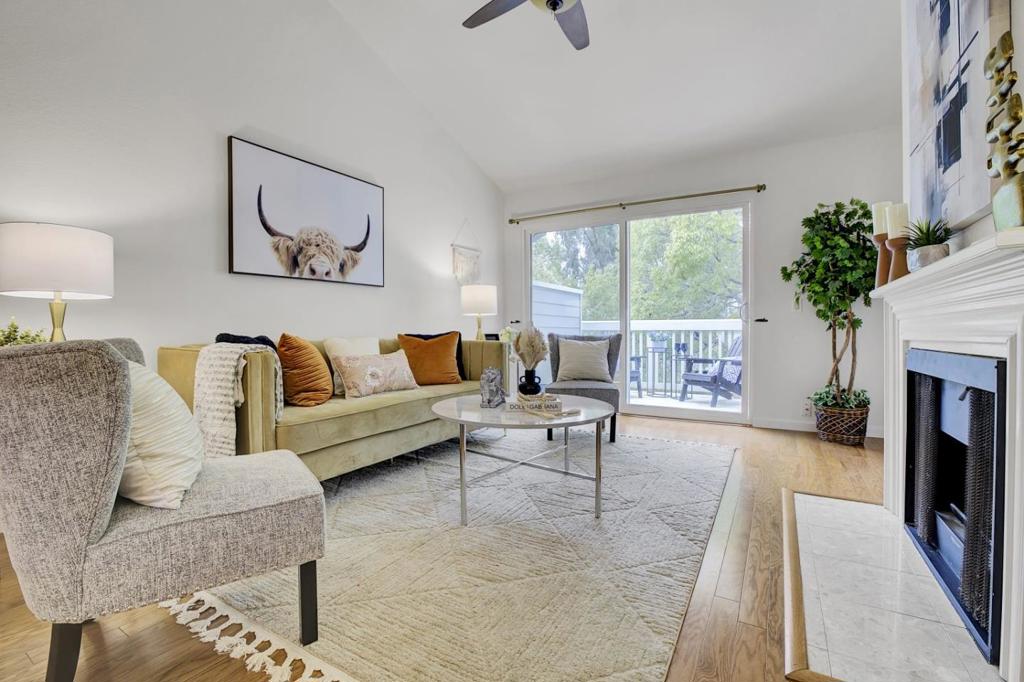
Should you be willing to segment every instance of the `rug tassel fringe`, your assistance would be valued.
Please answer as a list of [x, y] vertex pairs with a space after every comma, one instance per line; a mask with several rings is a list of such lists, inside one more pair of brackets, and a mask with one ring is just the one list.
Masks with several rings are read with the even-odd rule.
[[[264, 652], [253, 651], [253, 652], [246, 661], [246, 666], [249, 671], [256, 672], [267, 672], [269, 676], [271, 670], [277, 665], [266, 652], [271, 652], [275, 649], [272, 645]], [[270, 682], [277, 682], [272, 680]]]
[[[299, 661], [304, 665], [304, 672], [294, 682], [352, 682], [350, 678], [339, 672], [334, 671], [307, 655], [271, 634], [251, 626], [238, 614], [205, 593], [184, 600], [166, 600], [160, 603], [178, 623], [185, 626], [200, 641], [212, 644], [216, 653], [235, 659], [243, 659], [247, 669], [252, 672], [265, 674], [268, 682], [289, 682], [293, 675], [293, 668]], [[271, 656], [278, 651], [284, 651], [287, 657], [280, 665]], [[209, 624], [221, 616], [227, 616], [226, 620], [218, 626], [211, 628]], [[221, 634], [231, 626], [238, 627], [237, 633], [229, 636]], [[261, 652], [256, 648], [265, 641], [269, 646]]]
[[227, 637], [216, 639], [214, 647], [216, 652], [220, 654], [225, 654], [235, 659], [240, 658], [248, 653], [249, 644], [241, 637]]

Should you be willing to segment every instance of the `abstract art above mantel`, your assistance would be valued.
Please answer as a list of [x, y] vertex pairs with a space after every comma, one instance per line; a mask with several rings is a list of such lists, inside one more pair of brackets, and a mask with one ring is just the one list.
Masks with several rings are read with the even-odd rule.
[[988, 112], [986, 102], [990, 85], [983, 74], [986, 55], [1002, 34], [1010, 28], [1010, 0], [905, 0], [905, 83], [909, 90], [907, 115], [909, 134], [909, 198], [911, 219], [945, 219], [955, 229], [961, 229], [990, 213], [992, 195], [998, 183], [989, 177], [987, 170], [989, 148], [985, 138]]

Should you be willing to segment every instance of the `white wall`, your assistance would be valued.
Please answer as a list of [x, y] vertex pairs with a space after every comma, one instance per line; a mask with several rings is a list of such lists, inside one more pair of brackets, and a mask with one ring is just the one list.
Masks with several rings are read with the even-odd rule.
[[[458, 288], [451, 275], [450, 243], [465, 222], [459, 241], [483, 248], [483, 283], [498, 283], [503, 275], [500, 251], [503, 197], [496, 187], [439, 127], [325, 0], [178, 0], [174, 2], [3, 0], [0, 17], [0, 221], [55, 222], [102, 229], [115, 237], [116, 293], [112, 301], [71, 303], [65, 328], [70, 338], [130, 335], [140, 340], [151, 360], [158, 345], [209, 340], [220, 330], [275, 336], [284, 330], [317, 338], [329, 335], [388, 335], [403, 331], [474, 330], [473, 321], [460, 315]], [[228, 274], [226, 136], [234, 134], [385, 186], [386, 209], [386, 289]], [[0, 297], [0, 320], [15, 314], [23, 324], [49, 328], [46, 302]], [[502, 316], [488, 320], [494, 330]]]
[[[697, 160], [640, 174], [577, 185], [543, 188], [511, 195], [506, 200], [510, 216], [606, 202], [669, 195], [765, 183], [768, 191], [752, 197], [752, 297], [751, 318], [767, 317], [768, 324], [752, 323], [751, 414], [754, 425], [778, 428], [813, 429], [813, 420], [801, 415], [805, 397], [824, 383], [831, 363], [827, 332], [808, 305], [799, 311], [793, 309], [793, 287], [780, 280], [779, 269], [800, 254], [801, 219], [810, 213], [818, 202], [830, 203], [855, 197], [871, 202], [901, 197], [900, 132], [894, 128], [812, 141], [735, 156]], [[863, 311], [865, 323], [860, 336], [858, 385], [870, 391], [874, 402], [868, 432], [881, 435], [882, 361], [880, 307], [876, 307]], [[524, 261], [522, 228], [508, 226], [505, 241], [505, 269], [506, 313], [513, 317], [524, 317]]]

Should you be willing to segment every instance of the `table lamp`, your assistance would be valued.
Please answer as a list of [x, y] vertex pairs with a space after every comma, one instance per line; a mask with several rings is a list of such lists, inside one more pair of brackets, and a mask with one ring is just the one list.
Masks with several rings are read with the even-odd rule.
[[66, 309], [66, 300], [86, 300], [107, 299], [113, 297], [113, 241], [111, 236], [97, 231], [74, 227], [42, 223], [1, 223], [0, 228], [0, 294], [19, 297], [38, 298], [49, 298], [52, 323], [51, 341], [64, 341], [63, 325]]
[[461, 289], [461, 303], [463, 314], [469, 316], [474, 314], [477, 318], [477, 332], [476, 339], [481, 341], [486, 339], [482, 328], [482, 316], [497, 316], [497, 287], [493, 285], [463, 285]]

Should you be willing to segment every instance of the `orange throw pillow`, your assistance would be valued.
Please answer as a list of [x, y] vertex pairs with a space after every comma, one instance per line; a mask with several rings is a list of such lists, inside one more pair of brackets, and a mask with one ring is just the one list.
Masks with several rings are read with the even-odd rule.
[[461, 383], [456, 357], [456, 351], [459, 339], [458, 331], [429, 339], [422, 339], [406, 335], [399, 335], [398, 340], [401, 347], [405, 352], [417, 384], [421, 386], [430, 385]]
[[305, 339], [284, 333], [279, 339], [277, 352], [282, 366], [284, 397], [287, 403], [299, 406], [314, 406], [326, 402], [333, 394], [333, 381], [330, 369], [325, 359], [314, 345]]

